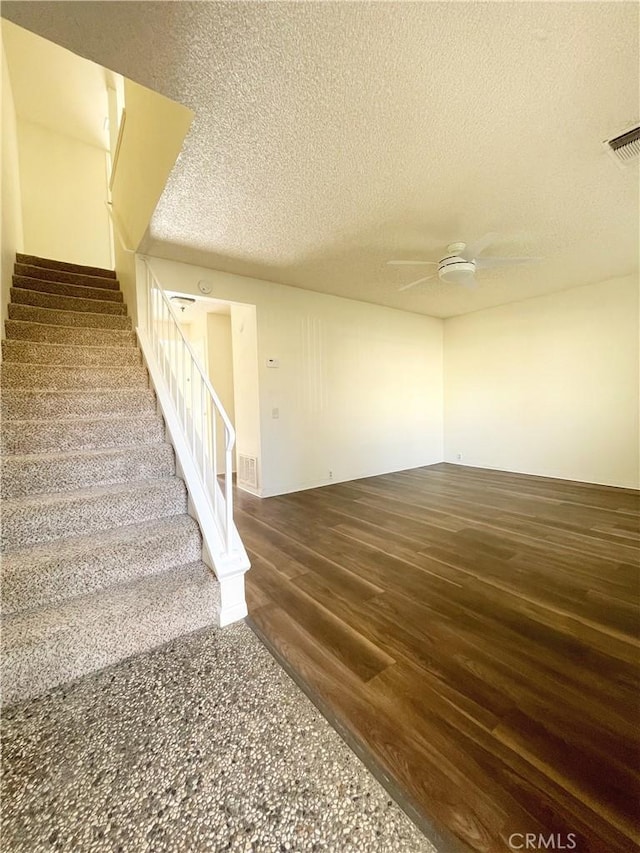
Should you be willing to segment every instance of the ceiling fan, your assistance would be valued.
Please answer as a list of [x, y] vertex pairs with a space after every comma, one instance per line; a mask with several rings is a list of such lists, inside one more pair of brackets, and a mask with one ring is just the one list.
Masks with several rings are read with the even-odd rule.
[[479, 239], [474, 243], [455, 242], [448, 245], [445, 254], [439, 261], [413, 260], [389, 260], [386, 265], [395, 266], [432, 265], [438, 268], [436, 273], [416, 280], [400, 287], [398, 291], [403, 291], [433, 279], [438, 278], [446, 283], [467, 285], [472, 286], [476, 284], [475, 277], [476, 270], [539, 262], [541, 258], [529, 257], [479, 257], [482, 252], [495, 241], [498, 235], [492, 232]]

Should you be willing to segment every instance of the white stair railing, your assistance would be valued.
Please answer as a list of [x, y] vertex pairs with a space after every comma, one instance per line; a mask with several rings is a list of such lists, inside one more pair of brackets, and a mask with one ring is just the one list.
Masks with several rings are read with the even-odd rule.
[[[146, 337], [167, 389], [184, 438], [194, 461], [200, 482], [206, 493], [224, 545], [223, 552], [229, 557], [237, 542], [233, 520], [232, 454], [235, 441], [235, 430], [205, 371], [183, 331], [173, 306], [146, 259], [143, 259], [145, 272], [146, 306]], [[220, 475], [223, 480], [223, 489], [219, 484]], [[219, 467], [219, 457], [224, 460]]]
[[[170, 301], [150, 266], [148, 259], [129, 248], [111, 204], [106, 204], [114, 229], [124, 251], [135, 256], [137, 313], [139, 321], [136, 330], [142, 353], [175, 451], [177, 471], [184, 478], [188, 491], [188, 511], [199, 523], [203, 538], [202, 559], [214, 570], [220, 585], [219, 625], [224, 626], [247, 616], [243, 576], [251, 565], [233, 520], [232, 452], [235, 441], [235, 431], [207, 375], [182, 330]], [[219, 483], [220, 474], [223, 480], [222, 490]], [[218, 465], [219, 455], [225, 461]]]

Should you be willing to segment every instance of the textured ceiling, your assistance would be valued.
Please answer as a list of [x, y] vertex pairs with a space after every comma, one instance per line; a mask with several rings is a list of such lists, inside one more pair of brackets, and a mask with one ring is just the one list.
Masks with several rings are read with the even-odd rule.
[[4, 20], [2, 27], [2, 39], [6, 52], [16, 111], [20, 118], [33, 122], [105, 150], [109, 144], [109, 134], [104, 123], [108, 113], [105, 70], [94, 63], [81, 60], [72, 53]]
[[[465, 3], [362, 2], [240, 3], [22, 3], [4, 2], [2, 15], [193, 108], [196, 118], [151, 223], [147, 248], [165, 257], [438, 316], [452, 315], [633, 272], [638, 266], [638, 169], [623, 171], [605, 154], [600, 142], [638, 119], [638, 6], [634, 3]], [[500, 233], [492, 253], [543, 256], [538, 266], [482, 272], [475, 291], [433, 282], [399, 294], [397, 288], [419, 276], [410, 268], [388, 268], [387, 258], [438, 258], [450, 240], [472, 241], [489, 230]]]

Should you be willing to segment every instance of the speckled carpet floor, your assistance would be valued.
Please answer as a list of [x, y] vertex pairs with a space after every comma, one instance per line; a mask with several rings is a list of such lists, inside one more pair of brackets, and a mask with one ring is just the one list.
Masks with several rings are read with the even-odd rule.
[[3, 849], [15, 853], [46, 851], [148, 853], [206, 851], [325, 851], [329, 853], [435, 853], [435, 848], [426, 840], [245, 624], [238, 624], [222, 631], [201, 631], [3, 712]]

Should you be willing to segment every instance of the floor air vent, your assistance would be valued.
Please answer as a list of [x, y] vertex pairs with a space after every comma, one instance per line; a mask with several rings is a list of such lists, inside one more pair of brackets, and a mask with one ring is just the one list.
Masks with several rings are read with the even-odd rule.
[[239, 484], [243, 484], [252, 488], [257, 488], [257, 458], [241, 454], [238, 454], [238, 480]]
[[640, 158], [640, 125], [636, 125], [618, 136], [605, 142], [605, 146], [613, 158], [621, 165], [625, 166], [638, 161]]

